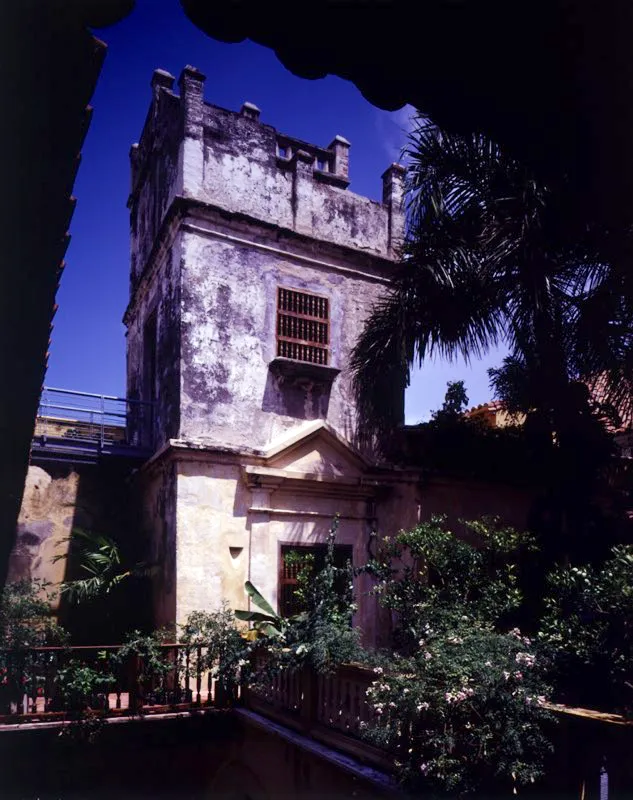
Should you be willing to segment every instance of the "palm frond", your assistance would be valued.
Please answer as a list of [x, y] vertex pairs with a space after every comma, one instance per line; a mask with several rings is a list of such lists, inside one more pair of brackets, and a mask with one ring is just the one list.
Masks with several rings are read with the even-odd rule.
[[131, 575], [151, 574], [152, 568], [141, 562], [126, 570], [122, 565], [122, 556], [119, 546], [115, 540], [105, 535], [74, 527], [69, 538], [63, 540], [69, 545], [66, 554], [57, 554], [52, 558], [53, 563], [71, 556], [79, 575], [87, 576], [63, 582], [59, 591], [71, 600], [77, 602], [84, 602], [109, 593]]

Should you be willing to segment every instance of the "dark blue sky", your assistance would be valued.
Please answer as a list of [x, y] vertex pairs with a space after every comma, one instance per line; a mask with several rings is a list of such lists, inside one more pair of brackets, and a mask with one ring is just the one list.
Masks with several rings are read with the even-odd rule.
[[[108, 52], [93, 100], [94, 116], [82, 152], [82, 161], [73, 192], [78, 200], [70, 231], [72, 236], [58, 297], [59, 308], [55, 320], [46, 385], [119, 395], [125, 394], [125, 331], [121, 320], [128, 298], [129, 241], [126, 203], [129, 186], [128, 148], [139, 137], [150, 99], [150, 78], [155, 67], [165, 68], [177, 77], [185, 64], [195, 65], [206, 74], [205, 98], [214, 104], [237, 110], [246, 99], [262, 108], [261, 120], [292, 136], [327, 146], [335, 134], [341, 134], [351, 141], [350, 166], [351, 190], [378, 200], [381, 189], [380, 175], [391, 161], [396, 160], [405, 139], [408, 109], [390, 114], [370, 105], [352, 84], [334, 77], [312, 82], [292, 76], [279, 62], [273, 52], [252, 43], [224, 44], [207, 37], [188, 21], [177, 0], [137, 0], [135, 10], [121, 24], [96, 32], [108, 45]], [[441, 404], [447, 380], [463, 377], [472, 403], [484, 402], [489, 396], [485, 367], [500, 361], [498, 354], [470, 369], [460, 364], [431, 364], [416, 375], [407, 396], [407, 420], [415, 423]]]

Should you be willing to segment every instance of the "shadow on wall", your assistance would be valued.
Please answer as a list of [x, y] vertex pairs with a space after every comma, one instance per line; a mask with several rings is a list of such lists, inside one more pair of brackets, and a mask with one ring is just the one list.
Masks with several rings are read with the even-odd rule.
[[[17, 541], [10, 558], [9, 581], [40, 580], [48, 583], [50, 592], [63, 582], [86, 576], [81, 572], [69, 546], [69, 538], [75, 527], [112, 537], [120, 546], [123, 563], [131, 564], [143, 559], [143, 543], [139, 535], [138, 514], [129, 480], [130, 465], [118, 459], [116, 463], [75, 465], [50, 462], [45, 467], [33, 465], [29, 468], [18, 522]], [[144, 605], [137, 600], [145, 594], [135, 578], [123, 581], [106, 599], [78, 605], [55, 593], [52, 607], [60, 623], [71, 632], [73, 643], [111, 643], [119, 639], [124, 629], [146, 624]], [[68, 555], [63, 559], [53, 562], [57, 555]]]
[[267, 377], [262, 403], [262, 410], [302, 420], [327, 419], [331, 390], [331, 386], [306, 379], [289, 378], [282, 375], [276, 375], [269, 371]]

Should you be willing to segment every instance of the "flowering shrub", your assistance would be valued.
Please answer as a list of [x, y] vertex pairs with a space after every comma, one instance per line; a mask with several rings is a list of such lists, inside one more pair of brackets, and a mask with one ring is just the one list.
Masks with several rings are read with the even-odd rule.
[[429, 627], [415, 654], [395, 661], [391, 675], [378, 668], [378, 676], [368, 691], [368, 699], [375, 715], [374, 722], [365, 728], [365, 736], [374, 743], [396, 751], [401, 779], [411, 788], [461, 793], [484, 788], [489, 790], [534, 782], [541, 774], [541, 766], [549, 745], [542, 731], [543, 724], [551, 717], [545, 706], [547, 691], [537, 659], [528, 640], [517, 631], [502, 635], [484, 627], [464, 626], [456, 634], [437, 633]]
[[365, 569], [376, 577], [376, 589], [382, 604], [396, 613], [395, 645], [402, 654], [414, 653], [425, 628], [430, 626], [436, 631], [448, 632], [467, 623], [497, 626], [511, 619], [520, 606], [522, 599], [517, 573], [517, 559], [520, 553], [535, 549], [530, 535], [499, 525], [495, 519], [483, 519], [464, 523], [474, 543], [462, 540], [448, 529], [444, 517], [435, 517], [429, 522], [421, 524], [411, 531], [402, 531], [393, 539], [385, 538], [376, 557]]
[[553, 674], [564, 690], [562, 699], [594, 706], [604, 706], [609, 710], [621, 710], [630, 714], [633, 707], [633, 546], [614, 546], [611, 557], [599, 567], [585, 566], [569, 566], [555, 570], [548, 577], [548, 589], [545, 601], [546, 608], [539, 633], [539, 640], [551, 663]]
[[51, 614], [49, 585], [41, 581], [22, 581], [8, 584], [0, 591], [0, 709], [4, 712], [17, 709], [23, 701], [25, 691], [31, 692], [40, 686], [51, 656], [44, 653], [35, 653], [30, 649], [47, 645], [59, 645], [67, 643], [68, 635], [55, 621]]
[[516, 789], [519, 785], [533, 782], [540, 776], [549, 744], [542, 729], [551, 717], [545, 706], [549, 691], [543, 679], [543, 667], [531, 641], [515, 628], [508, 630], [510, 616], [518, 610], [522, 599], [516, 572], [517, 553], [533, 546], [529, 537], [487, 519], [466, 524], [478, 546], [459, 539], [447, 529], [443, 519], [437, 518], [387, 541], [367, 569], [377, 578], [376, 591], [384, 605], [396, 612], [396, 652], [390, 669], [377, 668], [377, 678], [367, 693], [375, 718], [363, 731], [371, 742], [397, 751], [401, 779], [411, 788], [460, 794], [477, 790]]

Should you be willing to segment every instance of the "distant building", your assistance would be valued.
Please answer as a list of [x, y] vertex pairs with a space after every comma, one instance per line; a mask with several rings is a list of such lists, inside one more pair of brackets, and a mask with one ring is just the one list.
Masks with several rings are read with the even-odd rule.
[[509, 413], [502, 402], [498, 401], [491, 401], [472, 407], [464, 412], [464, 416], [471, 420], [480, 422], [491, 428], [501, 428], [516, 425], [522, 425], [525, 420], [525, 415], [521, 413], [513, 414]]

